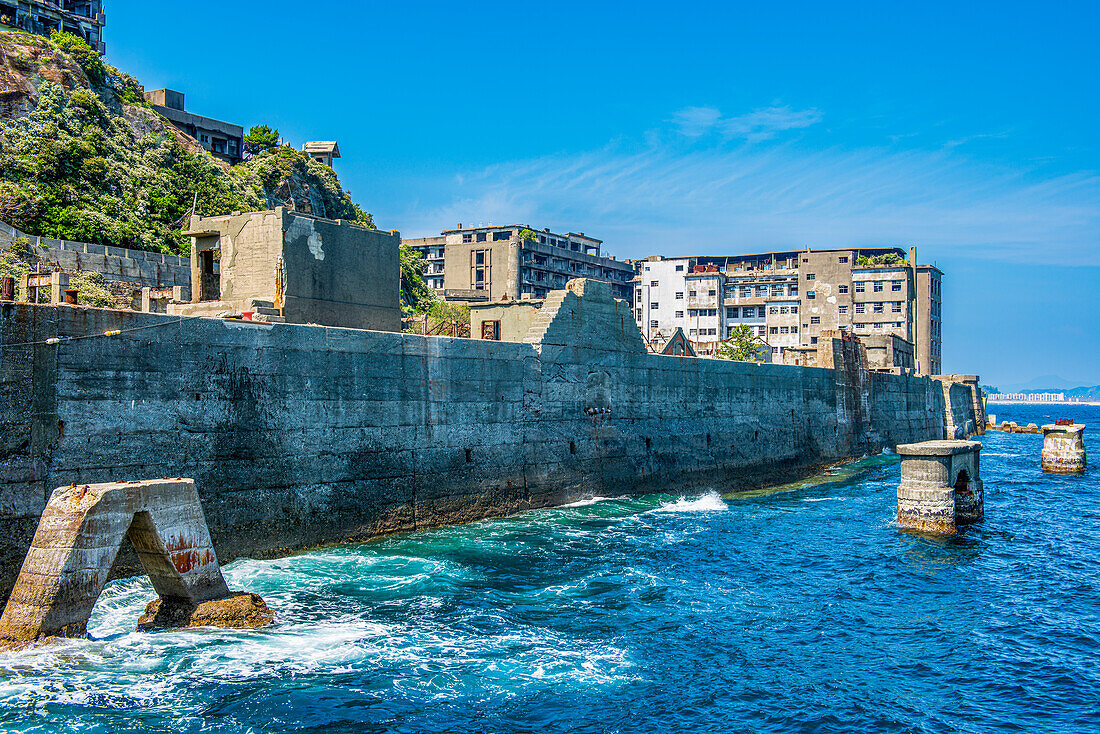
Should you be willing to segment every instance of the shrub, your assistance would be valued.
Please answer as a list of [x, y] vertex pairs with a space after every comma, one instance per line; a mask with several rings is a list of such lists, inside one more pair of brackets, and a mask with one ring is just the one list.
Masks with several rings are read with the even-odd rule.
[[[0, 253], [0, 277], [11, 277], [15, 278], [18, 289], [18, 284], [22, 276], [25, 275], [31, 271], [31, 266], [22, 258], [16, 253], [9, 251], [4, 251]], [[17, 293], [17, 298], [22, 297], [22, 294]]]
[[119, 304], [114, 296], [105, 286], [102, 273], [93, 271], [81, 271], [69, 277], [69, 288], [78, 290], [78, 303], [82, 305], [111, 308], [118, 308]]
[[106, 70], [101, 58], [97, 52], [91, 48], [83, 38], [63, 31], [58, 31], [51, 35], [50, 40], [58, 49], [72, 57], [81, 68], [92, 83], [100, 86], [104, 83]]

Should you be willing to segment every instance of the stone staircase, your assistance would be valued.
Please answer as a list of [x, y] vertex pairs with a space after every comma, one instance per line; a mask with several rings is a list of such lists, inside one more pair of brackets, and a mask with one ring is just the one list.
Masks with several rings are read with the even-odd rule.
[[532, 344], [537, 346], [541, 344], [548, 328], [558, 313], [569, 291], [565, 290], [556, 290], [550, 292], [546, 297], [535, 319], [524, 338], [524, 343]]
[[272, 323], [286, 323], [285, 317], [281, 315], [280, 310], [275, 307], [272, 301], [252, 299], [251, 308], [254, 314], [252, 320], [257, 322]]

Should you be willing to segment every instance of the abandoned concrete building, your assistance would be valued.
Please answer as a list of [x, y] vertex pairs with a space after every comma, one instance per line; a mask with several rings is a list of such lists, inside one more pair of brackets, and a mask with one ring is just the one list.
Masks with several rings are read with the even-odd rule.
[[931, 265], [917, 264], [915, 249], [910, 251], [908, 260], [900, 247], [781, 251], [747, 255], [668, 258], [657, 256], [634, 262], [635, 272], [634, 318], [650, 343], [662, 343], [678, 328], [682, 328], [700, 353], [711, 353], [738, 325], [748, 325], [769, 348], [774, 362], [793, 363], [782, 354], [789, 351], [795, 360], [802, 349], [812, 351], [822, 332], [840, 329], [863, 336], [896, 336], [909, 343], [915, 367], [925, 374], [938, 374], [942, 369], [942, 312], [941, 289], [942, 271]]
[[543, 303], [543, 299], [527, 299], [523, 300], [508, 300], [470, 304], [471, 337], [487, 340], [513, 342], [522, 342], [536, 319]]
[[303, 151], [312, 159], [329, 167], [333, 167], [334, 160], [341, 157], [338, 145], [336, 141], [311, 141], [303, 144]]
[[102, 35], [105, 19], [102, 0], [58, 0], [51, 2], [36, 0], [0, 0], [0, 23], [40, 35], [48, 36], [57, 31], [62, 31], [84, 38], [92, 49], [102, 55], [106, 53], [106, 46], [102, 39]]
[[557, 234], [547, 229], [536, 231], [525, 225], [462, 227], [461, 222], [456, 229], [444, 231], [439, 237], [410, 239], [402, 241], [421, 252], [425, 261], [425, 283], [448, 301], [489, 302], [504, 299], [544, 298], [552, 290], [564, 288], [569, 279], [586, 278], [610, 283], [614, 297], [631, 300], [633, 291], [633, 268], [628, 262], [601, 255], [602, 241], [579, 233]]
[[144, 97], [155, 109], [178, 129], [197, 140], [207, 151], [233, 165], [243, 160], [243, 141], [244, 131], [242, 126], [198, 115], [185, 111], [184, 93], [168, 89], [159, 89], [143, 93]]
[[397, 332], [401, 331], [399, 233], [374, 230], [339, 220], [330, 220], [280, 209], [204, 218], [192, 217], [187, 235], [192, 238], [191, 257], [192, 293], [191, 304], [169, 304], [171, 314], [194, 316], [243, 315], [254, 320], [332, 326]]

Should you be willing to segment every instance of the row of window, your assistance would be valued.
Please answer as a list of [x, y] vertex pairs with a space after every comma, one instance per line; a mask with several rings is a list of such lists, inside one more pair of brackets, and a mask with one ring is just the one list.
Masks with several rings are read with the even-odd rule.
[[[883, 292], [885, 281], [854, 281], [853, 285], [855, 293], [865, 293], [867, 285], [872, 285], [874, 292]], [[903, 281], [899, 280], [894, 280], [890, 282], [892, 292], [902, 292]]]
[[761, 297], [770, 295], [774, 297], [787, 295], [792, 296], [798, 296], [798, 287], [795, 283], [786, 286], [782, 285], [775, 285], [739, 286], [726, 288], [726, 297], [738, 297], [747, 298], [755, 295]]
[[[488, 233], [484, 232], [478, 232], [476, 233], [467, 233], [463, 234], [463, 243], [478, 242], [486, 242]], [[510, 239], [512, 235], [512, 230], [504, 230], [492, 232], [492, 241], [505, 241]]]
[[[880, 314], [885, 313], [885, 308], [888, 304], [892, 313], [903, 313], [903, 302], [875, 302], [873, 303], [859, 303], [853, 304], [854, 313], [859, 314], [867, 313], [867, 307], [870, 306], [872, 313]], [[838, 305], [838, 314], [849, 314], [849, 305]]]
[[798, 334], [799, 330], [798, 326], [781, 326], [779, 327], [773, 326], [769, 328], [769, 333], [773, 335], [780, 334]]
[[[854, 281], [853, 286], [855, 293], [865, 293], [867, 284], [872, 286], [872, 292], [884, 292], [885, 281]], [[901, 292], [903, 288], [903, 281], [899, 280], [894, 280], [890, 282], [892, 292]], [[849, 291], [849, 287], [843, 283], [838, 286], [838, 293], [846, 295]], [[807, 280], [815, 280], [815, 274], [809, 272], [806, 276]], [[814, 297], [810, 292], [809, 297]]]

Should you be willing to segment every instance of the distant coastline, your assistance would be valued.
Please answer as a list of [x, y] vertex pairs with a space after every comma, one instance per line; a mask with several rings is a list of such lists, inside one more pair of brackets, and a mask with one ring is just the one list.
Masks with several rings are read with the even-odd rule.
[[1089, 405], [1095, 406], [1100, 405], [1100, 401], [1080, 400], [1081, 401], [1067, 400], [1062, 401], [1026, 400], [995, 400], [990, 396], [987, 395], [986, 399], [987, 405], [1047, 405], [1066, 406]]

